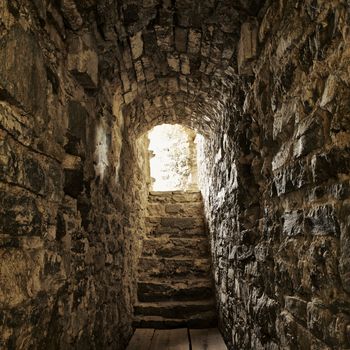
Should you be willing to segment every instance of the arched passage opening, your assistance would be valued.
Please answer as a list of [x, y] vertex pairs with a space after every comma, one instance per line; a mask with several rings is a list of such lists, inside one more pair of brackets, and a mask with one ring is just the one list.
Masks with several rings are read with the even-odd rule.
[[[138, 236], [138, 252], [134, 285], [133, 323], [135, 327], [152, 328], [171, 328], [186, 327], [205, 328], [217, 326], [217, 316], [210, 249], [210, 242], [204, 212], [204, 205], [197, 178], [197, 149], [195, 140], [202, 137], [193, 130], [180, 124], [161, 124], [140, 135], [136, 143], [136, 148], [140, 157], [146, 157], [145, 161], [139, 164], [143, 167], [143, 187], [145, 191], [143, 217], [143, 230]], [[158, 156], [156, 162], [151, 161]]]
[[[250, 254], [245, 246], [257, 238], [253, 233], [261, 214], [259, 206], [259, 190], [251, 166], [259, 155], [259, 145], [252, 142], [259, 139], [259, 129], [255, 120], [249, 115], [243, 116], [244, 103], [252, 103], [252, 100], [246, 99], [245, 90], [247, 82], [227, 79], [220, 89], [209, 92], [222, 96], [218, 102], [213, 96], [206, 99], [198, 95], [196, 99], [188, 100], [186, 104], [173, 102], [179, 98], [173, 94], [149, 98], [153, 104], [145, 109], [144, 101], [137, 98], [128, 105], [121, 107], [130, 135], [131, 144], [135, 146], [135, 151], [141, 158], [148, 156], [148, 141], [145, 135], [152, 127], [165, 123], [172, 124], [176, 123], [189, 127], [202, 135], [199, 142], [199, 157], [198, 168], [199, 186], [204, 203], [205, 220], [208, 230], [206, 241], [209, 242], [209, 256], [212, 263], [209, 273], [214, 282], [216, 308], [214, 317], [218, 316], [219, 329], [228, 336], [230, 327], [225, 309], [228, 304], [229, 287], [232, 289], [233, 271], [228, 279], [228, 256], [233, 256], [237, 245], [244, 245], [239, 255]], [[174, 326], [174, 320], [164, 320], [170, 311], [161, 316], [154, 306], [148, 308], [145, 304], [152, 300], [145, 300], [155, 289], [170, 290], [169, 286], [164, 287], [162, 277], [155, 276], [161, 272], [159, 262], [154, 259], [159, 253], [172, 254], [173, 248], [167, 249], [169, 242], [162, 244], [150, 244], [151, 256], [143, 256], [143, 242], [148, 239], [149, 230], [158, 231], [160, 217], [148, 223], [149, 183], [143, 187], [143, 210], [140, 215], [145, 219], [135, 237], [139, 237], [137, 261], [142, 261], [134, 266], [135, 272], [133, 290], [134, 312], [136, 308], [136, 326], [152, 326], [152, 323], [142, 322], [141, 317], [146, 313], [157, 313], [159, 314], [150, 316], [154, 326]], [[139, 280], [139, 268], [142, 264], [148, 272], [156, 271], [152, 278], [158, 278], [158, 283], [150, 287], [149, 279]], [[143, 287], [144, 298], [139, 309], [139, 284]], [[203, 270], [203, 265], [192, 261], [190, 265]], [[156, 108], [153, 101], [161, 101], [162, 109]], [[203, 293], [208, 300], [213, 295], [212, 291]], [[241, 238], [233, 234], [236, 230], [244, 233]], [[260, 163], [255, 163], [255, 171], [259, 171]], [[206, 288], [205, 286], [197, 285], [192, 288]], [[202, 312], [209, 314], [213, 311], [207, 309]], [[167, 109], [165, 105], [170, 101], [173, 101]], [[141, 179], [148, 179], [144, 172]], [[186, 313], [187, 323], [191, 315]], [[217, 322], [210, 319], [208, 324]], [[162, 316], [162, 324], [158, 321]], [[162, 197], [161, 202], [167, 202]], [[170, 270], [166, 275], [171, 276]]]
[[179, 125], [162, 124], [153, 128], [148, 132], [149, 144], [151, 187], [151, 191], [171, 191], [178, 190], [183, 191], [194, 190], [198, 190], [197, 171], [197, 162], [196, 133], [192, 130]]

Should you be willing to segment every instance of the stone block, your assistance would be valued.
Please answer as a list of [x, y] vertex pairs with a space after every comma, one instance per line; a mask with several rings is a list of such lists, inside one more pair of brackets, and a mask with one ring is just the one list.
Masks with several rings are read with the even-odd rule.
[[311, 175], [310, 170], [303, 161], [293, 163], [274, 172], [274, 184], [276, 188], [277, 193], [279, 196], [283, 194], [291, 192], [301, 188], [311, 182]]
[[24, 181], [31, 190], [37, 193], [44, 193], [45, 191], [45, 186], [46, 178], [44, 170], [42, 166], [39, 161], [34, 158], [33, 158], [27, 157], [29, 158], [24, 159], [23, 165], [24, 175]]
[[197, 277], [203, 279], [207, 277], [210, 272], [210, 263], [208, 259], [169, 259], [141, 258], [139, 268], [140, 266], [139, 272], [142, 279], [154, 279], [169, 278], [169, 276], [173, 276], [175, 278], [188, 278], [188, 276]]
[[95, 48], [93, 43], [93, 39], [89, 34], [85, 34], [81, 36], [74, 35], [69, 38], [68, 69], [81, 86], [87, 90], [96, 89], [98, 85], [98, 81], [99, 77], [98, 72], [98, 56]]
[[125, 94], [124, 95], [124, 100], [126, 104], [128, 104], [132, 102], [135, 98], [136, 97], [136, 93], [135, 91], [131, 91]]
[[282, 216], [283, 220], [283, 233], [287, 236], [294, 236], [299, 235], [304, 233], [303, 220], [304, 222], [304, 215], [302, 210], [298, 210], [288, 213], [286, 213]]
[[246, 22], [242, 24], [241, 29], [240, 38], [238, 46], [238, 54], [237, 58], [238, 62], [238, 68], [239, 74], [245, 74], [249, 75], [253, 73], [252, 66], [252, 62], [255, 58], [257, 54], [257, 39], [258, 27], [257, 22]]
[[130, 41], [132, 56], [134, 60], [136, 60], [141, 56], [143, 52], [143, 48], [142, 31], [141, 31], [130, 37]]
[[4, 142], [0, 142], [0, 180], [18, 185], [42, 196], [47, 196], [53, 200], [57, 200], [61, 194], [62, 184], [62, 172], [58, 163], [50, 158], [40, 155], [37, 153], [17, 142], [10, 137], [5, 137], [6, 133], [0, 132], [0, 139], [4, 136]]
[[177, 282], [173, 281], [172, 283], [162, 282], [138, 282], [138, 296], [139, 300], [143, 302], [148, 301], [161, 301], [170, 299], [174, 301], [189, 300], [198, 300], [210, 298], [212, 295], [212, 287], [211, 283], [205, 280], [201, 280], [197, 281], [192, 279], [187, 285], [182, 282], [175, 283]]
[[325, 85], [325, 88], [322, 95], [320, 103], [320, 107], [324, 107], [331, 102], [334, 98], [337, 90], [338, 80], [335, 75], [331, 74], [328, 78]]
[[306, 323], [307, 319], [307, 301], [304, 300], [298, 297], [292, 296], [285, 296], [285, 308], [296, 318]]
[[178, 52], [183, 53], [187, 51], [187, 34], [188, 30], [184, 28], [179, 27], [175, 27], [175, 47]]
[[322, 146], [324, 142], [322, 120], [318, 115], [314, 115], [303, 120], [298, 124], [297, 135], [296, 134], [297, 140], [294, 144], [294, 156], [298, 158], [304, 156], [308, 154], [312, 151]]
[[287, 164], [290, 159], [291, 153], [291, 142], [286, 142], [284, 143], [283, 143], [281, 148], [278, 152], [274, 157], [272, 161], [272, 168], [274, 171], [286, 164]]
[[301, 350], [305, 349], [316, 350], [332, 350], [325, 343], [321, 341], [308, 329], [299, 323], [297, 321], [289, 312], [285, 310], [279, 316], [277, 320], [276, 325], [280, 341], [280, 346], [284, 349], [296, 349]]
[[[36, 39], [33, 34], [24, 30], [21, 26], [17, 25], [12, 27], [8, 34], [4, 36], [0, 39], [0, 62], [3, 62], [0, 66], [0, 100], [5, 100], [23, 109], [31, 115], [42, 125], [47, 121], [47, 103], [46, 99], [47, 83], [47, 76], [42, 55]], [[32, 125], [32, 119], [28, 118], [28, 125]], [[40, 131], [34, 127], [34, 132]]]
[[143, 69], [142, 62], [140, 61], [136, 61], [134, 64], [134, 66], [136, 74], [136, 78], [137, 82], [141, 82], [145, 80], [144, 70]]
[[332, 157], [326, 154], [322, 154], [318, 155], [315, 155], [312, 157], [311, 164], [313, 179], [315, 183], [317, 183], [329, 180], [330, 178], [334, 178], [336, 176], [337, 168], [336, 164], [333, 161]]
[[161, 50], [168, 52], [172, 51], [174, 42], [173, 31], [171, 27], [160, 26], [156, 25], [155, 28], [157, 39], [157, 44]]
[[[124, 43], [125, 46], [122, 52], [122, 56], [123, 58], [122, 63], [124, 63], [124, 66], [127, 71], [133, 67], [132, 57], [129, 46], [125, 41]], [[124, 69], [123, 71], [125, 72]]]
[[331, 235], [339, 238], [340, 231], [339, 224], [336, 214], [335, 209], [332, 205], [324, 205], [311, 209], [305, 216], [305, 225], [306, 229], [314, 235]]
[[62, 0], [61, 2], [61, 6], [63, 14], [66, 20], [69, 24], [72, 29], [76, 30], [80, 29], [83, 23], [83, 20], [76, 6], [76, 2], [73, 0]]
[[165, 258], [182, 258], [186, 257], [197, 258], [205, 258], [209, 256], [209, 251], [208, 242], [202, 238], [193, 238], [189, 239], [186, 235], [185, 238], [180, 237], [174, 238], [167, 238], [145, 239], [143, 242], [143, 251], [142, 255], [146, 257]]
[[38, 12], [39, 17], [42, 21], [46, 21], [47, 20], [46, 11], [46, 1], [44, 0], [33, 0], [33, 2]]
[[169, 93], [173, 94], [177, 92], [178, 92], [179, 88], [178, 80], [175, 76], [174, 78], [169, 78], [168, 83], [168, 89]]
[[81, 158], [70, 154], [65, 154], [62, 164], [63, 169], [76, 169], [80, 168], [82, 164], [81, 162]]
[[147, 207], [147, 211], [149, 216], [160, 217], [158, 216], [164, 215], [164, 206], [158, 203], [148, 203]]
[[168, 54], [167, 58], [168, 64], [171, 70], [176, 71], [174, 72], [179, 72], [180, 70], [180, 60], [178, 56], [177, 55], [169, 54]]
[[313, 300], [307, 304], [307, 325], [311, 332], [312, 332], [316, 335], [327, 344], [332, 344], [336, 347], [341, 348], [345, 348], [344, 346], [349, 345], [346, 336], [346, 326], [349, 321], [349, 317], [341, 314], [339, 315], [335, 315], [320, 302], [317, 300]]
[[271, 28], [271, 21], [274, 16], [273, 9], [271, 5], [270, 7], [268, 7], [262, 20], [260, 24], [258, 36], [259, 37], [259, 41], [260, 43], [264, 41], [266, 36], [270, 32]]
[[181, 230], [186, 229], [188, 229], [199, 226], [198, 225], [198, 224], [194, 218], [176, 218], [165, 217], [161, 218], [161, 225], [165, 227], [169, 227], [181, 229]]
[[181, 212], [182, 212], [182, 208], [183, 208], [181, 205], [177, 204], [167, 204], [165, 207], [165, 212], [168, 214], [177, 214]]
[[294, 134], [295, 122], [296, 115], [298, 115], [298, 110], [302, 107], [294, 101], [285, 102], [281, 107], [275, 114], [274, 112], [273, 121], [273, 138], [276, 140], [280, 140], [285, 142]]
[[181, 73], [185, 75], [189, 75], [191, 72], [190, 60], [188, 56], [184, 54], [183, 53], [180, 57], [181, 67]]
[[33, 236], [37, 235], [40, 236], [43, 232], [43, 215], [35, 199], [30, 196], [27, 196], [23, 194], [14, 194], [1, 191], [0, 194], [0, 233], [12, 236]]
[[198, 54], [200, 50], [201, 42], [201, 36], [202, 36], [201, 32], [196, 30], [190, 29], [188, 35], [188, 52], [191, 54]]
[[[16, 308], [16, 312], [12, 312], [14, 323], [10, 326], [20, 326], [23, 321], [21, 319], [28, 309], [24, 308], [21, 304], [28, 302], [28, 297], [34, 299], [38, 293], [44, 291], [44, 287], [42, 279], [43, 271], [43, 250], [40, 246], [36, 249], [16, 249], [14, 250], [0, 251], [0, 260], [1, 258], [0, 271], [1, 276], [0, 283], [0, 301], [1, 305], [7, 305], [7, 309]], [[28, 314], [28, 323], [30, 319]]]

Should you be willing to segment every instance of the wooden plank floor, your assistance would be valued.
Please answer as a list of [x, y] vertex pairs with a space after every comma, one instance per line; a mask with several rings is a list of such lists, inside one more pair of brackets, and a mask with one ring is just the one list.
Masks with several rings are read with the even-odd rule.
[[215, 327], [210, 329], [190, 329], [189, 331], [191, 340], [192, 350], [209, 350], [213, 349], [218, 350], [228, 350], [219, 331]]
[[227, 350], [227, 348], [220, 333], [217, 328], [203, 329], [191, 329], [184, 328], [180, 329], [171, 329], [167, 330], [153, 329], [136, 329], [134, 334], [129, 343], [127, 350]]

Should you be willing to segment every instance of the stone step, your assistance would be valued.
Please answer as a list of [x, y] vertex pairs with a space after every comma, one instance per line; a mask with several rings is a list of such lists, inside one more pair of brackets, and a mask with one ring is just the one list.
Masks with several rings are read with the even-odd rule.
[[138, 281], [137, 288], [137, 294], [139, 302], [163, 301], [167, 300], [180, 301], [200, 300], [209, 298], [213, 296], [213, 282], [209, 279], [192, 279], [178, 282], [157, 280], [153, 279], [152, 281]]
[[186, 319], [167, 318], [160, 316], [138, 316], [134, 317], [133, 323], [133, 327], [138, 328], [153, 328], [158, 329], [181, 328], [209, 328], [217, 326], [217, 319], [215, 311], [206, 311], [186, 318]]
[[155, 217], [159, 216], [166, 217], [164, 216], [185, 217], [198, 217], [203, 216], [204, 208], [202, 202], [194, 202], [192, 203], [148, 203], [147, 210], [148, 216]]
[[187, 203], [202, 202], [202, 196], [200, 192], [198, 191], [169, 191], [163, 192], [151, 191], [149, 194], [148, 201], [151, 203]]
[[153, 302], [149, 302], [137, 303], [134, 307], [134, 316], [160, 316], [165, 317], [171, 319], [185, 319], [192, 316], [203, 312], [210, 311], [215, 311], [215, 303], [214, 299], [205, 299], [207, 300], [193, 301], [173, 301]]
[[179, 237], [182, 238], [201, 237], [205, 237], [209, 242], [209, 238], [207, 234], [206, 235], [206, 230], [202, 227], [192, 228], [180, 230], [180, 229], [169, 227], [163, 227], [159, 227], [151, 228], [147, 234], [147, 237], [152, 238], [162, 237], [165, 236], [173, 238]]
[[181, 237], [174, 238], [164, 237], [159, 239], [145, 239], [143, 242], [143, 250], [142, 255], [145, 257], [161, 257], [165, 258], [178, 257], [182, 257], [207, 258], [209, 255], [209, 248], [208, 241], [206, 237], [194, 238], [179, 238]]
[[183, 278], [199, 277], [204, 278], [210, 276], [210, 261], [208, 258], [204, 259], [191, 259], [169, 258], [149, 258], [141, 257], [139, 260], [139, 279], [162, 278], [172, 278], [176, 279]]
[[187, 230], [192, 229], [199, 228], [204, 230], [205, 226], [204, 218], [205, 217], [201, 216], [196, 217], [145, 217], [146, 225], [151, 228], [169, 228], [181, 230]]

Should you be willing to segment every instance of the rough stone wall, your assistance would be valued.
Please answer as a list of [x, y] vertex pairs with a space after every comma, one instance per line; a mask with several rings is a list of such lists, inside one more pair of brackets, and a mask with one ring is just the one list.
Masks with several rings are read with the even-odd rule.
[[203, 146], [207, 166], [201, 172], [208, 176], [203, 185], [211, 234], [220, 321], [227, 343], [240, 349], [350, 349], [349, 261], [349, 57], [349, 2], [344, 0], [267, 1], [211, 0], [142, 1], [2, 0], [0, 7], [0, 347], [20, 349], [33, 348], [122, 349], [131, 333], [131, 306], [134, 299], [135, 266], [140, 249], [137, 233], [142, 232], [146, 193], [144, 160], [147, 155], [144, 140], [136, 143], [136, 136], [162, 122], [179, 123], [202, 130], [207, 137]]
[[[0, 349], [123, 349], [131, 333], [132, 284], [135, 260], [134, 235], [142, 226], [142, 174], [136, 169], [132, 171], [132, 164], [139, 164], [141, 156], [127, 138], [120, 109], [119, 86], [115, 78], [119, 67], [116, 58], [116, 34], [105, 18], [95, 15], [101, 8], [91, 10], [92, 1], [83, 1], [77, 5], [71, 0], [53, 1], [20, 1], [8, 0], [0, 3], [0, 296]], [[113, 19], [113, 10], [108, 14]]]
[[350, 125], [349, 65], [350, 49], [349, 25], [350, 15], [348, 1], [287, 1], [272, 2], [254, 19], [242, 26], [238, 61], [241, 74], [224, 113], [218, 133], [202, 145], [203, 155], [209, 162], [201, 171], [212, 244], [220, 323], [227, 342], [236, 349], [350, 349], [349, 221]]

